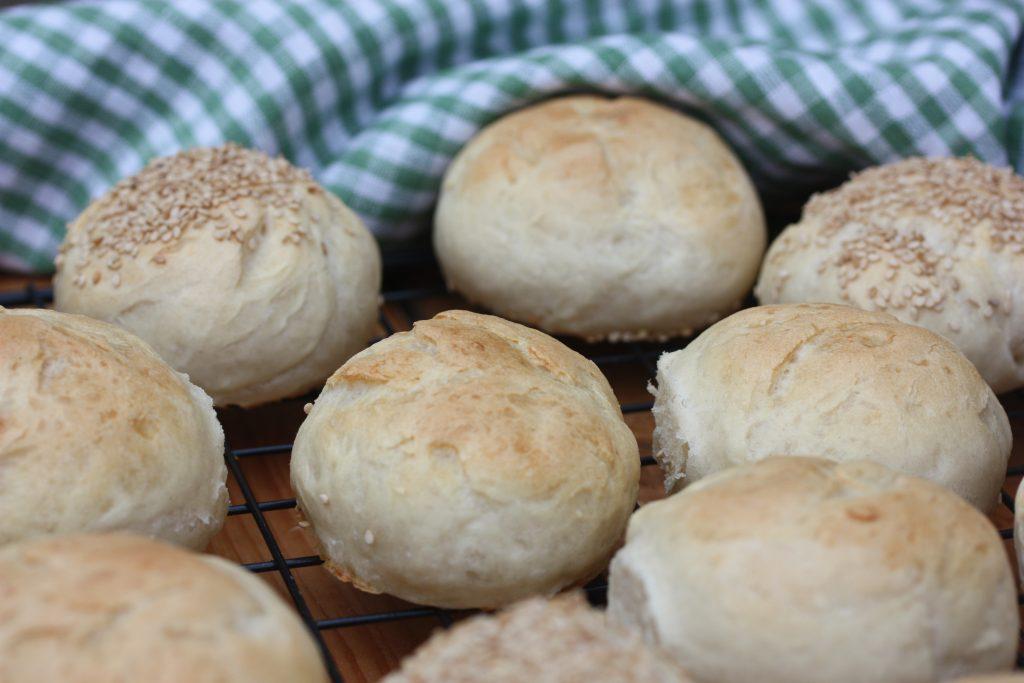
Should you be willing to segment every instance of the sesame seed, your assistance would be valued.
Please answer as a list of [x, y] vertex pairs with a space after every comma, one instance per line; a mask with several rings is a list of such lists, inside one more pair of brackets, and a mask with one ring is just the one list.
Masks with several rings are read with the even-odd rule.
[[[307, 171], [295, 167], [281, 157], [272, 158], [261, 152], [229, 143], [220, 147], [191, 149], [174, 155], [155, 159], [137, 174], [124, 179], [93, 204], [92, 215], [87, 224], [73, 223], [69, 229], [69, 237], [74, 239], [74, 232], [85, 231], [78, 238], [78, 244], [85, 247], [76, 267], [80, 269], [90, 261], [97, 260], [112, 271], [122, 266], [122, 260], [136, 257], [141, 245], [157, 243], [169, 244], [178, 241], [189, 231], [212, 227], [214, 239], [221, 241], [230, 238], [241, 244], [241, 235], [228, 227], [227, 221], [248, 218], [250, 214], [236, 203], [244, 197], [252, 197], [270, 209], [296, 211], [302, 207], [293, 196], [296, 185], [305, 185], [308, 194], [315, 195], [321, 192]], [[152, 259], [153, 263], [165, 264], [166, 256], [160, 255]]]
[[[895, 308], [907, 304], [916, 312], [921, 308], [938, 309], [946, 297], [937, 272], [950, 272], [956, 267], [956, 246], [975, 247], [978, 224], [987, 223], [992, 250], [999, 251], [1005, 244], [1012, 253], [1024, 253], [1024, 179], [1010, 169], [993, 167], [971, 158], [914, 158], [865, 170], [834, 190], [814, 195], [804, 208], [804, 220], [813, 219], [819, 228], [812, 242], [825, 249], [837, 241], [837, 253], [827, 264], [836, 269], [841, 298], [847, 300], [846, 290], [877, 262], [886, 265], [885, 280], [893, 281], [902, 272], [918, 280], [913, 289], [905, 288], [891, 303]], [[929, 244], [928, 236], [936, 236], [935, 224], [948, 228], [954, 247]], [[959, 291], [960, 283], [955, 279], [949, 281], [953, 291]], [[793, 240], [783, 244], [783, 249], [795, 249]]]

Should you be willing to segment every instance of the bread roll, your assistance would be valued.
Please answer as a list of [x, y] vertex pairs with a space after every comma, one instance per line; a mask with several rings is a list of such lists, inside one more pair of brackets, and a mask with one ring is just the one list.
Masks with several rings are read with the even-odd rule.
[[509, 115], [488, 126], [459, 153], [444, 177], [435, 219], [434, 244], [449, 286], [497, 313], [550, 331], [596, 339], [662, 339], [705, 326], [735, 309], [753, 285], [767, 238], [759, 200], [742, 164], [709, 126], [667, 108], [639, 99], [572, 95], [539, 104]]
[[120, 325], [145, 339], [170, 364], [208, 392], [216, 404], [250, 406], [306, 392], [318, 386], [338, 365], [364, 346], [374, 331], [380, 284], [380, 257], [374, 240], [356, 216], [307, 174], [284, 161], [230, 144], [222, 147], [196, 149], [152, 161], [143, 171], [118, 183], [71, 224], [58, 258], [53, 292], [58, 310], [84, 314]]
[[223, 460], [224, 436], [208, 396], [165, 364], [142, 340], [117, 327], [81, 316], [34, 309], [0, 309], [0, 545], [40, 534], [127, 529], [201, 550], [222, 526], [227, 510], [226, 468]]
[[347, 362], [329, 380], [297, 434], [291, 462], [291, 478], [301, 508], [319, 539], [320, 551], [332, 573], [366, 591], [389, 593], [410, 601], [452, 608], [497, 607], [534, 594], [548, 594], [599, 574], [621, 536], [638, 494], [639, 449], [605, 378], [594, 364], [543, 333], [494, 317], [450, 310], [374, 345]]
[[796, 304], [745, 309], [707, 330], [683, 350], [663, 355], [658, 363], [653, 450], [665, 471], [668, 490], [728, 467], [774, 455], [815, 454], [835, 460], [867, 458], [947, 486], [984, 511], [996, 506], [1013, 441], [1005, 410], [968, 360], [947, 340], [923, 328], [904, 324], [887, 314], [827, 304]]
[[761, 303], [820, 302], [847, 303], [862, 308], [889, 312], [902, 320], [926, 327], [954, 341], [998, 394], [1024, 385], [1024, 180], [1008, 169], [998, 169], [969, 158], [926, 159], [915, 158], [864, 171], [837, 189], [811, 198], [799, 222], [785, 229], [770, 248], [755, 292]]
[[1017, 591], [998, 531], [981, 513], [944, 488], [867, 461], [834, 462], [820, 458], [770, 458], [721, 472], [661, 501], [644, 506], [631, 518], [625, 546], [615, 557], [610, 569], [609, 616], [612, 621], [641, 630], [646, 640], [663, 646], [700, 683], [861, 683], [865, 681], [928, 683], [966, 674], [1005, 670], [1013, 664], [1018, 642]]
[[116, 681], [145, 681], [149, 683], [320, 683], [327, 680], [317, 649], [301, 622], [266, 583], [244, 569], [218, 557], [191, 553], [149, 539], [123, 534], [60, 536], [36, 539], [0, 548], [0, 681], [60, 681], [64, 683], [106, 683]]
[[634, 633], [607, 623], [604, 613], [589, 607], [580, 594], [573, 594], [549, 600], [533, 598], [517, 604], [494, 616], [478, 616], [464, 621], [447, 631], [438, 632], [402, 664], [401, 670], [386, 677], [382, 683], [580, 683], [590, 681], [605, 683], [687, 683], [691, 681], [672, 660], [659, 650], [649, 647]]

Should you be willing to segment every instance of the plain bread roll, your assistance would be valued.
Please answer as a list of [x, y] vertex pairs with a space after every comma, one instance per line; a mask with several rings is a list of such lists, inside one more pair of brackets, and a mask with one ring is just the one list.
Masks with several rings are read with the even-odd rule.
[[84, 317], [38, 309], [0, 309], [0, 545], [40, 534], [127, 529], [201, 550], [221, 527], [227, 512], [226, 468], [223, 460], [224, 437], [208, 395], [165, 364], [145, 342], [118, 327]]
[[124, 534], [56, 536], [0, 547], [0, 680], [14, 682], [110, 683], [116, 681], [142, 681], [155, 683], [326, 683], [327, 679], [316, 645], [296, 615], [263, 580], [246, 570], [219, 557], [196, 554], [141, 537]]
[[737, 308], [754, 283], [767, 240], [763, 213], [755, 190], [738, 158], [709, 126], [669, 108], [637, 98], [578, 95], [554, 99], [514, 112], [487, 126], [459, 152], [444, 177], [435, 218], [434, 246], [450, 287], [499, 314], [552, 332], [613, 341], [677, 336], [705, 326]]
[[606, 379], [592, 362], [543, 333], [495, 317], [448, 310], [375, 344], [351, 359], [332, 376], [297, 433], [291, 461], [291, 477], [300, 508], [308, 518], [330, 571], [366, 591], [390, 593], [409, 601], [453, 608], [495, 607], [585, 581], [600, 572], [620, 539], [636, 500], [639, 483], [639, 449]]
[[985, 516], [946, 489], [925, 480], [900, 474], [871, 461], [835, 462], [819, 458], [777, 457], [719, 472], [666, 499], [643, 506], [631, 519], [625, 545], [613, 559], [610, 572], [609, 616], [612, 621], [640, 630], [647, 641], [663, 647], [700, 683], [860, 683], [867, 681], [930, 683], [962, 675], [1006, 670], [1014, 663], [1018, 642], [1018, 619], [1015, 583], [1000, 535]]
[[888, 314], [828, 304], [794, 304], [746, 309], [712, 326], [684, 349], [661, 356], [658, 365], [653, 446], [670, 490], [728, 467], [770, 456], [812, 453], [835, 460], [866, 458], [947, 486], [986, 512], [997, 503], [1013, 441], [1005, 410], [968, 360], [946, 339], [923, 328], [902, 323]]

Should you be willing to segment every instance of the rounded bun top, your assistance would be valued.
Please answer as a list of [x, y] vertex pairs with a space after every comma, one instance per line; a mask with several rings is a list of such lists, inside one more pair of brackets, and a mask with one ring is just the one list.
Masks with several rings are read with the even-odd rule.
[[865, 457], [946, 485], [985, 511], [995, 505], [1012, 443], [1007, 414], [969, 361], [946, 339], [924, 328], [902, 323], [889, 314], [830, 304], [791, 304], [744, 309], [708, 329], [682, 350], [663, 355], [658, 364], [656, 452], [666, 468], [670, 485], [684, 476], [691, 481], [728, 466], [775, 455], [818, 455], [839, 460]]
[[767, 239], [758, 197], [741, 163], [709, 125], [643, 98], [575, 95], [545, 101], [507, 115], [486, 127], [462, 149], [446, 172], [435, 218], [435, 244], [447, 281], [455, 289], [501, 314], [555, 332], [594, 338], [636, 338], [673, 336], [703, 326], [735, 308], [753, 285]]
[[334, 369], [366, 343], [375, 326], [381, 260], [375, 242], [356, 215], [300, 169], [279, 158], [230, 144], [221, 147], [192, 149], [151, 161], [142, 171], [123, 180], [92, 204], [71, 224], [57, 260], [54, 290], [55, 308], [112, 322], [139, 335], [176, 369], [185, 372], [219, 404], [253, 405], [302, 393], [320, 384]]
[[204, 547], [223, 521], [227, 506], [222, 432], [209, 398], [182, 375], [172, 370], [142, 340], [115, 326], [85, 317], [39, 309], [0, 309], [0, 544], [36, 534], [88, 530], [130, 529], [197, 548]]
[[901, 319], [928, 327], [954, 341], [998, 392], [1024, 384], [1024, 308], [1013, 303], [1024, 297], [1024, 179], [1009, 169], [990, 166], [972, 158], [913, 158], [859, 172], [837, 189], [814, 196], [805, 207], [801, 221], [787, 228], [770, 247], [756, 291], [761, 303], [828, 301], [890, 312]]
[[462, 311], [447, 311], [381, 341], [352, 358], [330, 378], [297, 434], [291, 462], [291, 477], [298, 501], [319, 541], [329, 569], [367, 591], [386, 592], [414, 602], [450, 607], [498, 607], [535, 594], [547, 594], [597, 575], [620, 538], [636, 500], [640, 467], [637, 445], [606, 380], [593, 363], [543, 333], [494, 317]]
[[416, 321], [412, 331], [392, 335], [360, 353], [336, 372], [327, 382], [328, 388], [350, 382], [387, 383], [391, 388], [406, 385], [429, 385], [428, 371], [444, 377], [462, 372], [486, 370], [496, 381], [512, 380], [516, 375], [532, 376], [580, 388], [618, 409], [618, 403], [605, 377], [593, 362], [547, 334], [498, 317], [460, 310], [446, 310], [427, 320]]
[[[302, 205], [294, 190], [297, 186], [311, 195], [324, 192], [306, 171], [292, 165], [282, 158], [273, 158], [261, 152], [229, 143], [220, 147], [196, 148], [153, 160], [139, 172], [122, 180], [92, 204], [70, 228], [74, 232], [81, 232], [84, 239], [63, 245], [62, 253], [73, 251], [77, 273], [74, 282], [77, 287], [96, 285], [108, 278], [117, 287], [118, 271], [126, 262], [141, 259], [160, 265], [176, 257], [178, 241], [191, 230], [212, 228], [214, 239], [232, 241], [241, 245], [254, 237], [239, 223], [250, 200], [283, 212], [298, 213]], [[307, 235], [297, 223], [288, 237], [298, 242]], [[58, 256], [58, 266], [68, 257]]]
[[[924, 556], [937, 563], [945, 550], [941, 538], [966, 540], [960, 545], [990, 554], [998, 566], [1006, 565], [1005, 554], [993, 525], [984, 515], [943, 487], [923, 479], [906, 475], [869, 460], [834, 461], [811, 456], [776, 456], [719, 472], [691, 485], [678, 494], [642, 507], [631, 520], [626, 543], [647, 535], [676, 537], [711, 544], [749, 537], [763, 546], [776, 546], [781, 553], [786, 547], [782, 539], [803, 538], [835, 547], [857, 548], [869, 554], [885, 554], [888, 569], [915, 566]], [[881, 575], [865, 563], [858, 578], [850, 571], [847, 581], [881, 579]], [[977, 542], [979, 537], [989, 541], [982, 549], [965, 542], [968, 537]], [[831, 569], [824, 565], [819, 569], [824, 577]]]
[[648, 646], [635, 634], [607, 623], [603, 612], [590, 608], [579, 593], [550, 599], [534, 598], [515, 605], [493, 616], [478, 616], [435, 635], [413, 655], [403, 662], [402, 669], [384, 679], [384, 683], [471, 683], [482, 681], [493, 683], [555, 683], [573, 681], [600, 681], [608, 683], [687, 683], [690, 679], [666, 655]]
[[227, 683], [293, 681], [297, 683], [319, 683], [327, 680], [316, 646], [299, 620], [266, 583], [242, 568], [218, 557], [191, 553], [155, 541], [124, 534], [54, 536], [0, 548], [0, 679], [7, 681], [37, 680], [96, 683], [119, 680], [144, 680], [159, 683]]
[[[429, 319], [417, 321], [411, 332], [400, 332], [384, 339], [361, 353], [336, 372], [327, 382], [328, 387], [355, 379], [363, 381], [397, 383], [424, 383], [423, 371], [432, 368], [440, 372], [451, 370], [482, 370], [494, 368], [540, 373], [551, 378], [576, 385], [587, 384], [610, 402], [617, 404], [608, 382], [593, 362], [554, 338], [542, 332], [498, 317], [461, 310], [446, 310]], [[429, 344], [431, 351], [426, 353], [424, 343]]]
[[1016, 652], [1018, 621], [1015, 584], [999, 533], [985, 516], [945, 488], [868, 461], [835, 462], [819, 458], [775, 457], [717, 473], [666, 499], [643, 506], [630, 520], [626, 544], [613, 560], [610, 573], [609, 614], [613, 621], [641, 628], [647, 640], [661, 643], [696, 679], [732, 683], [755, 680], [771, 683], [946, 680], [958, 674], [999, 670], [1011, 666]]
[[[604, 468], [622, 469], [618, 441], [633, 441], [608, 382], [594, 363], [542, 332], [492, 316], [453, 309], [415, 323], [413, 331], [390, 336], [352, 358], [328, 380], [324, 395], [346, 390], [362, 402], [373, 402], [376, 409], [334, 411], [332, 421], [335, 430], [344, 419], [367, 435], [410, 434], [428, 450], [442, 443], [459, 452], [460, 474], [467, 476], [480, 493], [502, 499], [514, 494], [543, 499], [565, 483], [566, 472], [558, 464], [566, 454], [580, 451], [582, 434], [611, 432], [608, 442], [587, 451]], [[529, 434], [544, 434], [544, 439], [528, 438]], [[329, 410], [333, 401], [325, 401], [325, 410]], [[348, 408], [346, 400], [339, 407]]]
[[[735, 229], [738, 222], [760, 222], [760, 207], [743, 166], [711, 127], [694, 118], [641, 98], [576, 95], [556, 98], [513, 112], [486, 127], [465, 147], [445, 178], [445, 193], [460, 197], [459, 209], [501, 209], [492, 220], [506, 225], [521, 217], [504, 213], [515, 209], [511, 202], [524, 203], [519, 212], [539, 214], [556, 239], [592, 246], [610, 243], [629, 250], [629, 239], [643, 240], [645, 227], [663, 235], [703, 235], [741, 242], [749, 236]], [[663, 225], [630, 224], [626, 214], [633, 212], [666, 220]]]
[[[926, 219], [929, 225], [948, 228], [947, 238], [973, 240], [975, 226], [984, 223], [989, 237], [988, 244], [992, 251], [1024, 252], [1024, 180], [1008, 168], [997, 168], [970, 157], [930, 158], [916, 157], [864, 170], [836, 189], [813, 196], [804, 208], [804, 217], [821, 221], [820, 236], [835, 237], [851, 222], [870, 228], [864, 240], [891, 253], [899, 264], [883, 263], [882, 269], [897, 270], [909, 265], [911, 272], [926, 277], [942, 269], [938, 262], [944, 255], [955, 261], [958, 255], [937, 253], [934, 245], [894, 231], [894, 226], [907, 218]], [[853, 242], [842, 244], [847, 279], [855, 279], [856, 271], [865, 271], [874, 263], [857, 250], [870, 245]], [[930, 301], [941, 302], [941, 291], [925, 291], [923, 304], [918, 297], [911, 297], [906, 304], [924, 309]]]
[[[817, 391], [824, 382], [809, 381], [812, 372], [828, 370], [821, 378], [842, 376], [851, 380], [865, 373], [885, 374], [887, 386], [878, 387], [879, 391], [905, 393], [919, 377], [906, 376], [904, 371], [888, 373], [892, 368], [872, 367], [866, 360], [873, 357], [902, 362], [921, 368], [920, 375], [936, 375], [935, 385], [928, 395], [941, 403], [970, 389], [986, 394], [984, 385], [970, 362], [947, 340], [925, 328], [904, 323], [888, 313], [868, 311], [844, 305], [826, 304], [789, 304], [761, 306], [744, 309], [708, 329], [686, 348], [701, 353], [702, 360], [716, 370], [731, 373], [728, 379], [738, 380], [737, 374], [768, 381], [768, 385], [756, 384], [756, 388], [771, 393], [790, 388], [798, 393]], [[667, 363], [674, 357], [671, 353], [663, 356]], [[933, 368], [929, 357], [939, 364]]]

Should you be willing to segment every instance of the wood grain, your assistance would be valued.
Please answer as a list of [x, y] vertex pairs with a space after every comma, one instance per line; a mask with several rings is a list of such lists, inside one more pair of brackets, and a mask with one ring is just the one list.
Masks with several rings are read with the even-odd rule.
[[[434, 613], [416, 617], [321, 630], [324, 640], [345, 682], [377, 681], [446, 621]], [[319, 565], [291, 570], [314, 619], [322, 620], [420, 609], [390, 596], [366, 594], [336, 580]], [[309, 396], [251, 410], [231, 409], [219, 411], [232, 450], [276, 444], [289, 444], [304, 416], [302, 408]], [[584, 345], [578, 342], [567, 342], [588, 355], [621, 356], [601, 365], [623, 405], [650, 402], [646, 387], [653, 374], [652, 358], [656, 348], [642, 345]], [[447, 295], [411, 296], [421, 290], [436, 292], [441, 288], [436, 275], [425, 268], [418, 272], [385, 283], [385, 290], [399, 295], [384, 307], [382, 322], [396, 330], [408, 329], [413, 319], [427, 317], [443, 309], [468, 307], [463, 301]], [[209, 551], [240, 563], [269, 563], [272, 555], [251, 513], [232, 514], [222, 532], [212, 541]], [[273, 454], [242, 457], [238, 462], [258, 502], [293, 499], [288, 470], [288, 451]], [[268, 526], [286, 558], [304, 558], [314, 555], [310, 534], [301, 525], [294, 507], [264, 512]], [[626, 414], [626, 420], [636, 434], [643, 457], [650, 454], [653, 420], [648, 410]], [[655, 500], [663, 495], [660, 473], [655, 465], [643, 468], [640, 502]], [[1016, 434], [1024, 434], [1024, 398], [1020, 392], [1003, 398]], [[291, 601], [280, 575], [271, 568], [259, 574], [287, 600]], [[1012, 528], [1012, 512], [1003, 504], [991, 516], [1000, 530]], [[18, 288], [28, 281], [24, 278], [0, 276], [0, 292]], [[1024, 439], [1015, 439], [1012, 468], [1024, 464]], [[245, 503], [237, 481], [232, 477], [229, 484], [232, 504]], [[1003, 490], [1012, 497], [1021, 477], [1009, 476]], [[630, 356], [637, 349], [650, 355], [642, 360]], [[1007, 540], [1007, 549], [1013, 563], [1012, 542]]]

